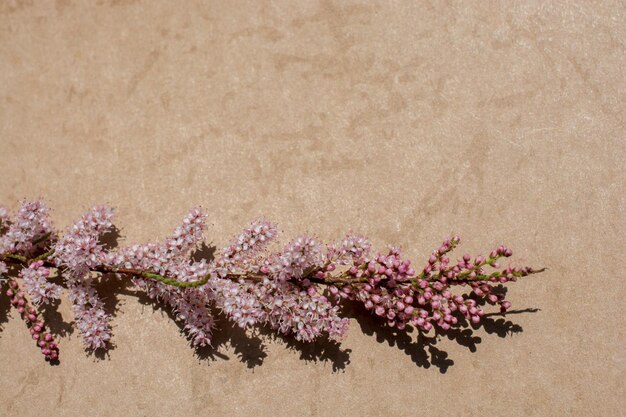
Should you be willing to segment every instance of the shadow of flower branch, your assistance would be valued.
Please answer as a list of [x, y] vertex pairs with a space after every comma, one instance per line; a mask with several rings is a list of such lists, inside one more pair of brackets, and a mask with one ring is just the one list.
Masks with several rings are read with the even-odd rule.
[[[342, 307], [342, 313], [356, 322], [364, 334], [375, 337], [376, 341], [401, 350], [419, 367], [427, 369], [434, 367], [444, 374], [454, 363], [447, 352], [437, 346], [444, 338], [466, 348], [471, 352], [475, 352], [482, 339], [475, 333], [482, 327], [484, 332], [503, 338], [522, 332], [522, 327], [508, 319], [509, 315], [536, 313], [540, 309], [532, 308], [508, 311], [505, 315], [497, 313], [485, 314], [479, 326], [472, 325], [465, 320], [461, 319], [458, 327], [445, 331], [441, 330], [435, 335], [426, 334], [420, 331], [401, 330], [387, 327], [382, 320], [373, 315], [360, 304], [353, 302], [347, 302]], [[213, 334], [212, 345], [194, 348], [196, 356], [202, 361], [210, 362], [230, 360], [227, 350], [232, 349], [238, 360], [251, 369], [261, 366], [267, 356], [266, 342], [278, 343], [299, 354], [299, 358], [305, 362], [330, 363], [334, 372], [345, 370], [350, 363], [351, 349], [342, 348], [341, 343], [331, 340], [323, 339], [310, 343], [300, 342], [291, 337], [278, 334], [265, 327], [256, 328], [252, 331], [246, 331], [231, 323], [218, 311], [214, 309], [213, 314], [219, 326]], [[142, 291], [137, 289], [127, 280], [118, 279], [111, 275], [106, 275], [100, 278], [97, 289], [104, 303], [104, 310], [112, 316], [116, 316], [119, 309], [119, 295], [133, 296], [141, 303], [165, 314], [177, 324], [184, 338], [184, 325], [176, 319], [170, 308], [150, 298]], [[73, 334], [74, 330], [71, 322], [64, 321], [56, 306], [45, 306], [42, 310], [52, 334], [63, 337]], [[7, 321], [7, 315], [11, 305], [5, 297], [0, 297], [0, 324]], [[97, 359], [102, 360], [108, 357], [108, 353], [98, 349], [94, 354]], [[109, 351], [116, 347], [111, 344]]]
[[[367, 335], [375, 337], [378, 343], [385, 343], [391, 347], [395, 347], [407, 354], [417, 366], [427, 369], [431, 367], [437, 368], [441, 373], [445, 373], [454, 363], [447, 352], [437, 347], [438, 343], [445, 338], [467, 348], [472, 352], [477, 352], [477, 346], [483, 340], [475, 333], [482, 327], [487, 334], [495, 334], [499, 337], [503, 338], [523, 331], [522, 327], [503, 316], [497, 319], [491, 317], [502, 316], [498, 314], [486, 314], [479, 326], [472, 325], [462, 318], [459, 327], [446, 330], [439, 329], [437, 335], [429, 335], [421, 331], [399, 330], [395, 328], [390, 328], [360, 305], [353, 303], [346, 307], [346, 313], [357, 321], [362, 331]], [[511, 310], [506, 314], [535, 313], [539, 309]]]

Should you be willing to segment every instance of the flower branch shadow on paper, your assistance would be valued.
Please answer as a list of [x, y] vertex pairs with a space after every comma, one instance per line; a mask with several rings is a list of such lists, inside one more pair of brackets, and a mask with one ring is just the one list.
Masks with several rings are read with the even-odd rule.
[[9, 312], [11, 308], [11, 304], [8, 298], [4, 297], [0, 297], [0, 330], [4, 329], [3, 328], [3, 325], [8, 322], [9, 318]]
[[[477, 346], [483, 341], [476, 333], [481, 328], [488, 334], [495, 334], [499, 337], [504, 338], [522, 332], [523, 328], [504, 317], [493, 319], [501, 314], [485, 315], [480, 327], [464, 321], [458, 328], [452, 328], [441, 332], [437, 335], [427, 335], [418, 330], [412, 334], [392, 328], [380, 326], [372, 316], [357, 311], [363, 308], [357, 304], [350, 307], [356, 310], [351, 316], [356, 318], [364, 334], [375, 337], [378, 342], [397, 348], [407, 354], [417, 366], [427, 369], [434, 366], [442, 373], [446, 373], [449, 367], [453, 366], [454, 362], [446, 351], [436, 346], [444, 338], [466, 348], [471, 352], [477, 352]], [[539, 311], [538, 309], [526, 309], [522, 310], [511, 310], [506, 314], [533, 313]]]

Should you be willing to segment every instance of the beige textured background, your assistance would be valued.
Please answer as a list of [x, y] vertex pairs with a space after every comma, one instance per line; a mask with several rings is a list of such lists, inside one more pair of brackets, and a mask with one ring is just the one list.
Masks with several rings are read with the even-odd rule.
[[[100, 289], [114, 309], [115, 348], [103, 360], [84, 354], [78, 335], [59, 326], [62, 365], [48, 367], [13, 313], [0, 321], [0, 414], [17, 415], [189, 415], [502, 415], [623, 415], [626, 402], [624, 251], [625, 139], [625, 6], [623, 2], [330, 2], [175, 2], [103, 0], [97, 2], [0, 0], [0, 202], [14, 209], [19, 198], [43, 196], [54, 209], [55, 224], [63, 227], [92, 203], [107, 202], [117, 207], [122, 244], [160, 238], [174, 228], [187, 208], [200, 203], [211, 212], [207, 243], [219, 246], [260, 213], [279, 223], [287, 236], [312, 230], [325, 240], [338, 237], [350, 228], [369, 235], [377, 245], [399, 243], [410, 257], [419, 261], [452, 232], [464, 236], [463, 250], [475, 253], [505, 242], [528, 264], [551, 268], [540, 276], [510, 285], [510, 297], [517, 309], [541, 309], [535, 313], [512, 315], [473, 335], [482, 341], [469, 347], [444, 337], [433, 349], [377, 328], [372, 320], [353, 321], [350, 335], [341, 347], [322, 343], [306, 349], [264, 335], [247, 337], [223, 324], [216, 337], [216, 349], [194, 353], [166, 313], [146, 304], [129, 289], [109, 284]], [[67, 322], [73, 319], [66, 302], [60, 311]]]

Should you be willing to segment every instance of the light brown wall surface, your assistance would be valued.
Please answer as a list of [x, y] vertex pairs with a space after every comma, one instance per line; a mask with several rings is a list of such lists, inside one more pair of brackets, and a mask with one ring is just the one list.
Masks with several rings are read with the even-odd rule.
[[[330, 2], [73, 1], [0, 1], [0, 202], [14, 210], [20, 198], [43, 196], [52, 208], [55, 225], [65, 226], [93, 203], [114, 204], [123, 244], [158, 239], [174, 228], [188, 208], [200, 204], [209, 210], [208, 244], [220, 246], [259, 214], [278, 222], [286, 237], [309, 231], [328, 241], [352, 229], [368, 235], [380, 249], [389, 242], [401, 245], [408, 256], [420, 262], [446, 237], [458, 233], [465, 239], [459, 253], [485, 251], [504, 242], [528, 265], [549, 267], [546, 273], [509, 285], [514, 308], [540, 311], [506, 316], [513, 333], [502, 332], [504, 322], [473, 334], [481, 339], [473, 350], [445, 337], [432, 349], [382, 329], [371, 319], [351, 322], [351, 331], [341, 347], [323, 343], [303, 350], [263, 334], [247, 338], [221, 321], [214, 349], [195, 353], [168, 314], [140, 301], [132, 290], [108, 284], [99, 289], [118, 310], [113, 320], [115, 348], [104, 360], [85, 354], [76, 331], [60, 336], [61, 366], [47, 366], [14, 311], [0, 325], [0, 415], [259, 416], [481, 415], [496, 416], [624, 415], [626, 403], [624, 211], [626, 147], [625, 4], [617, 1], [543, 2]], [[66, 300], [59, 310], [67, 323], [73, 318]]]

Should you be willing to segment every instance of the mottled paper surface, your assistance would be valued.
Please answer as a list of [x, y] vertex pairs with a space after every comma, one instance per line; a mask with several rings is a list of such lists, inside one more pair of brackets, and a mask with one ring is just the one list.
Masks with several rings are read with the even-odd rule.
[[[117, 310], [113, 319], [115, 348], [105, 359], [85, 355], [78, 334], [60, 325], [59, 316], [48, 314], [60, 336], [61, 366], [47, 366], [15, 312], [0, 315], [0, 415], [190, 416], [194, 415], [327, 416], [489, 415], [494, 416], [621, 415], [626, 404], [624, 311], [625, 79], [625, 11], [623, 2], [291, 2], [23, 1], [0, 1], [0, 202], [15, 210], [19, 198], [43, 196], [54, 210], [54, 223], [63, 227], [93, 203], [114, 204], [123, 244], [161, 238], [174, 228], [189, 207], [200, 204], [210, 212], [206, 244], [219, 246], [259, 214], [278, 222], [285, 236], [311, 231], [323, 239], [337, 238], [350, 229], [369, 235], [378, 247], [394, 242], [420, 264], [443, 239], [458, 232], [465, 240], [460, 250], [476, 254], [503, 242], [513, 249], [517, 260], [549, 271], [509, 286], [513, 308], [540, 310], [506, 317], [513, 334], [505, 334], [502, 325], [473, 333], [481, 342], [442, 340], [432, 349], [374, 326], [374, 320], [353, 321], [348, 338], [340, 347], [322, 343], [302, 351], [264, 334], [246, 336], [221, 321], [215, 349], [194, 353], [172, 319], [120, 284], [112, 282], [98, 289]], [[73, 319], [66, 300], [59, 310], [66, 323]]]

